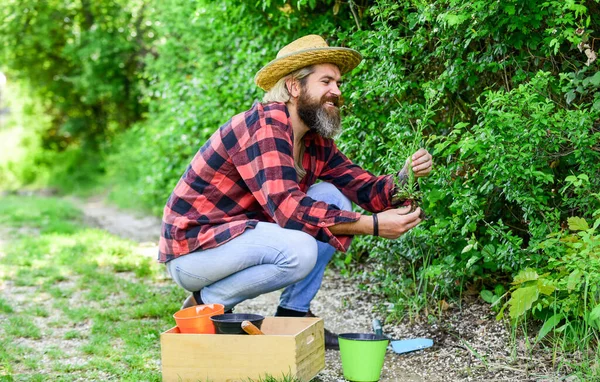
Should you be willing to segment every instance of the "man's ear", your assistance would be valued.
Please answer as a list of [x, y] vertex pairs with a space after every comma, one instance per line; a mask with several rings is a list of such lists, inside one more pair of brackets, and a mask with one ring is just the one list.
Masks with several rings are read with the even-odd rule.
[[299, 88], [299, 82], [292, 78], [290, 78], [286, 80], [286, 87], [291, 97], [295, 98], [299, 96], [300, 89]]

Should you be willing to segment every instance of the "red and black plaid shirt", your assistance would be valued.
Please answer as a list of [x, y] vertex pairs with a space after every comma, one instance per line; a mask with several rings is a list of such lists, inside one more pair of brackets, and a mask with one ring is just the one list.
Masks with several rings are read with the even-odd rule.
[[340, 223], [357, 221], [361, 213], [340, 210], [337, 206], [314, 200], [306, 195], [307, 189], [319, 179], [333, 184], [352, 201], [368, 211], [379, 212], [392, 207], [394, 184], [393, 175], [377, 177], [355, 165], [338, 150], [333, 140], [324, 138], [312, 131], [307, 133], [304, 140], [306, 147], [302, 163], [307, 174], [298, 182], [293, 155], [293, 132], [285, 103], [255, 104], [251, 109], [235, 116], [216, 131], [195, 156], [170, 196], [164, 210], [159, 249], [159, 261], [164, 262], [200, 249], [209, 249], [220, 245], [243, 233], [245, 229], [255, 227], [259, 221], [276, 223], [283, 228], [301, 230], [343, 251], [347, 250], [353, 236], [334, 236], [327, 227]]

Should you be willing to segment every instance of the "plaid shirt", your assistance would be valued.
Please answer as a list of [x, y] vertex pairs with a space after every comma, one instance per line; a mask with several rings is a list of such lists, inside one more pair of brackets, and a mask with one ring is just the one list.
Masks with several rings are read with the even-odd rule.
[[298, 182], [293, 156], [293, 132], [286, 106], [282, 103], [255, 103], [250, 110], [237, 115], [217, 130], [195, 156], [168, 199], [164, 212], [159, 245], [159, 262], [165, 262], [196, 250], [216, 247], [240, 235], [248, 228], [254, 228], [258, 222], [274, 222], [283, 228], [301, 230], [321, 241], [329, 243], [339, 250], [347, 251], [353, 236], [334, 236], [327, 227], [340, 223], [357, 221], [362, 214], [356, 212], [340, 210], [337, 206], [314, 200], [306, 195], [307, 189], [319, 179], [333, 184], [352, 201], [368, 211], [377, 212], [393, 207], [394, 175], [377, 177], [355, 165], [338, 150], [334, 142], [310, 131], [305, 136], [305, 150], [302, 163], [307, 174]]

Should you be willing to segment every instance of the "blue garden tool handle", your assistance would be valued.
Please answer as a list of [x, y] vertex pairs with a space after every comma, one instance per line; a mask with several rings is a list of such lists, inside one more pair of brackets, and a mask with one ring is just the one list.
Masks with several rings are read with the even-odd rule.
[[383, 335], [381, 322], [377, 319], [373, 319], [372, 323], [373, 329], [376, 335]]
[[393, 340], [390, 336], [383, 334], [381, 322], [377, 319], [373, 319], [372, 323], [373, 329], [376, 335], [381, 335], [386, 338], [390, 340], [390, 344], [387, 348], [393, 350], [397, 354], [401, 354], [423, 349], [433, 346], [433, 340], [426, 338], [420, 338], [404, 340]]

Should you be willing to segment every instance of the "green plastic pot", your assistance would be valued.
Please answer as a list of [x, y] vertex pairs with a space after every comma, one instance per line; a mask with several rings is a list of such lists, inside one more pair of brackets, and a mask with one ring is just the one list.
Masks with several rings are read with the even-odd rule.
[[389, 341], [385, 336], [368, 333], [345, 333], [339, 335], [339, 341], [340, 353], [344, 378], [350, 381], [365, 382], [378, 381], [381, 373]]

